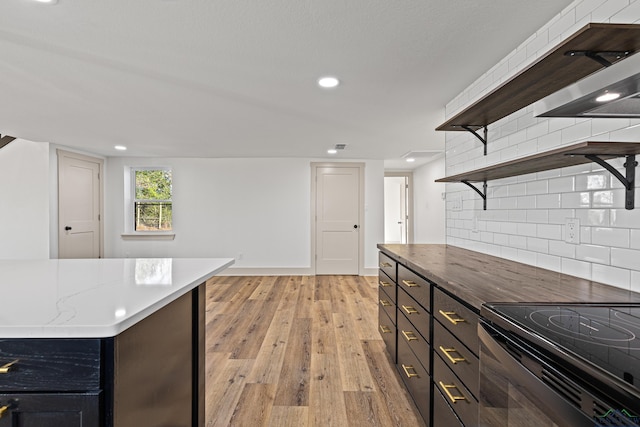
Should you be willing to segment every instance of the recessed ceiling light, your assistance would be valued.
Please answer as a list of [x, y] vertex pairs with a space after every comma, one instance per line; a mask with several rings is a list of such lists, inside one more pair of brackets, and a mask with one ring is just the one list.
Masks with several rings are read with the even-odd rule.
[[58, 0], [33, 0], [39, 3], [48, 4], [56, 4]]
[[114, 149], [121, 151], [123, 151], [127, 150], [127, 147], [122, 145], [118, 145], [114, 146]]
[[415, 158], [408, 158], [407, 157], [406, 162], [415, 162]]
[[596, 98], [597, 103], [598, 102], [605, 102], [610, 101], [616, 99], [620, 97], [619, 93], [612, 92], [608, 92]]
[[318, 85], [323, 88], [333, 88], [337, 87], [340, 83], [340, 82], [336, 77], [330, 76], [326, 76], [318, 79]]
[[328, 149], [327, 152], [329, 154], [336, 154], [337, 152], [337, 150], [335, 149]]

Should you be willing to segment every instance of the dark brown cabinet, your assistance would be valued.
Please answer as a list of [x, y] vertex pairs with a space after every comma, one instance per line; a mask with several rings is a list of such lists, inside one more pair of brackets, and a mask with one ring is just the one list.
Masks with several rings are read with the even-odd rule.
[[0, 339], [0, 427], [155, 427], [163, 425], [175, 427], [204, 426], [204, 284], [177, 299], [114, 337], [90, 339]]

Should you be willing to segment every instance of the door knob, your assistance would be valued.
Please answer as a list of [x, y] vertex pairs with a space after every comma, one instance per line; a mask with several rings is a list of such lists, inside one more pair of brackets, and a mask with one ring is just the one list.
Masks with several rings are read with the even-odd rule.
[[353, 228], [356, 229], [358, 228], [358, 225], [354, 225]]
[[68, 231], [72, 229], [73, 228], [69, 226], [65, 226], [65, 230]]

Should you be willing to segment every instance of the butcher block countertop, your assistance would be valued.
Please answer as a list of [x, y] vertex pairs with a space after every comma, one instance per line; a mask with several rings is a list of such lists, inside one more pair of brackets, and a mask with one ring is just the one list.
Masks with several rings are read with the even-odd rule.
[[482, 303], [511, 302], [596, 302], [640, 303], [640, 294], [600, 283], [472, 251], [449, 245], [421, 244], [379, 244], [378, 249], [397, 261], [403, 264], [470, 305], [479, 311]]

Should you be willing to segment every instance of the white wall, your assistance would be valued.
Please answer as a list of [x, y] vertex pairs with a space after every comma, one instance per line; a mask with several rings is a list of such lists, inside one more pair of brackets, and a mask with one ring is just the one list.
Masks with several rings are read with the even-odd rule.
[[[310, 227], [311, 159], [279, 158], [260, 159], [256, 158], [226, 159], [161, 158], [109, 158], [107, 164], [108, 180], [106, 190], [105, 253], [107, 257], [239, 257], [234, 268], [253, 269], [256, 274], [269, 273], [310, 274]], [[124, 197], [124, 169], [133, 166], [170, 166], [173, 171], [173, 213], [175, 241], [124, 241], [120, 235], [124, 230], [125, 212]], [[365, 161], [365, 267], [374, 270], [377, 264], [376, 244], [383, 240], [382, 212], [383, 161]]]
[[[462, 184], [447, 184], [447, 243], [632, 290], [640, 291], [640, 191], [636, 188], [636, 210], [624, 210], [624, 196], [621, 184], [595, 163], [488, 182], [488, 208], [484, 212], [479, 196]], [[640, 142], [640, 120], [610, 119], [536, 118], [529, 106], [489, 126], [488, 156], [482, 156], [482, 145], [471, 135], [465, 132], [446, 132], [446, 176], [582, 141], [609, 141]], [[446, 106], [448, 118], [513, 75], [589, 22], [640, 23], [640, 0], [582, 0], [573, 3]], [[577, 245], [565, 243], [563, 231], [566, 218], [579, 218], [581, 225], [581, 243]], [[452, 210], [455, 197], [462, 197], [462, 211]], [[624, 160], [617, 160], [613, 162], [620, 169]]]
[[49, 165], [49, 148], [48, 144], [17, 139], [0, 150], [0, 198], [2, 205], [0, 209], [0, 259], [40, 259], [49, 257], [49, 187], [48, 183]]
[[414, 243], [421, 243], [440, 244], [445, 243], [446, 239], [445, 234], [445, 201], [442, 197], [446, 190], [445, 184], [433, 182], [436, 180], [445, 176], [445, 159], [444, 156], [413, 170], [414, 198]]

